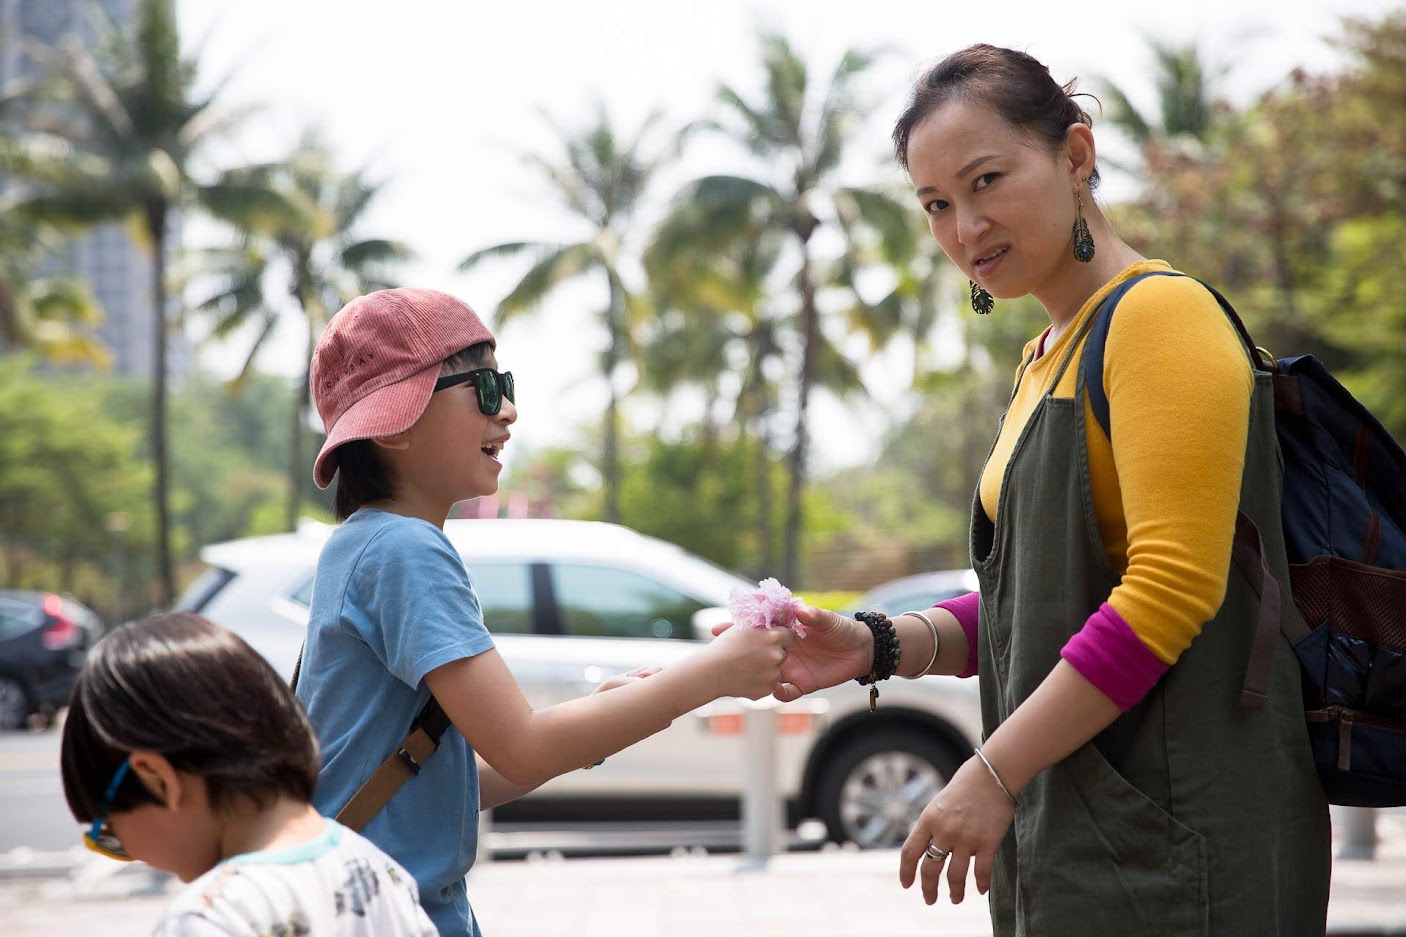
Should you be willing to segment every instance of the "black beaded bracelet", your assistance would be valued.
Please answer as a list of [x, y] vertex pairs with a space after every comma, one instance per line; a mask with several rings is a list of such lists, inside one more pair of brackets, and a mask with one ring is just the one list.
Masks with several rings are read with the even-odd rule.
[[878, 697], [877, 682], [891, 678], [896, 671], [900, 658], [900, 648], [897, 633], [890, 619], [883, 612], [858, 612], [854, 618], [870, 627], [874, 640], [874, 653], [870, 673], [856, 678], [859, 685], [870, 685], [870, 710], [875, 711]]

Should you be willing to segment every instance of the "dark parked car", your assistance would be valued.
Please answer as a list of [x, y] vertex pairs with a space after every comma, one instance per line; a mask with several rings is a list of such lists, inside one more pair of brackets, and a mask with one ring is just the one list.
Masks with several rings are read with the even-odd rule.
[[21, 728], [33, 714], [49, 715], [66, 703], [76, 676], [89, 648], [102, 632], [102, 622], [94, 612], [72, 598], [45, 591], [0, 590], [0, 731]]

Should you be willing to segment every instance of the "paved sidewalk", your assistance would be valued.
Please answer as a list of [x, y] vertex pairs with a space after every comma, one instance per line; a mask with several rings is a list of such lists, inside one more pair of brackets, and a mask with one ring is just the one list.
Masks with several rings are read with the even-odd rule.
[[[906, 893], [897, 886], [897, 852], [832, 851], [778, 855], [761, 870], [749, 870], [742, 856], [720, 856], [500, 862], [479, 866], [469, 878], [469, 892], [486, 933], [494, 937], [649, 937], [770, 937], [821, 934], [831, 937], [931, 937], [973, 937], [990, 935], [984, 898], [974, 895], [955, 907], [943, 901], [930, 909], [915, 889]], [[147, 934], [177, 884], [140, 866], [123, 867], [99, 859], [62, 878], [0, 880], [0, 932], [6, 937], [134, 937]], [[1382, 813], [1377, 825], [1382, 841], [1376, 860], [1336, 862], [1328, 932], [1343, 935], [1406, 934], [1406, 812]]]

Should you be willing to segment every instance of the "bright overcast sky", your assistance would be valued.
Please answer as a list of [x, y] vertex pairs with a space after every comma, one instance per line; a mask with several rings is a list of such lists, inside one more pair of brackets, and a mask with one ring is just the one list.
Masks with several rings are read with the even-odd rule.
[[[421, 255], [405, 280], [457, 293], [487, 317], [521, 268], [500, 264], [463, 276], [454, 269], [474, 248], [514, 239], [565, 240], [578, 233], [514, 154], [526, 148], [555, 159], [555, 137], [540, 114], [574, 127], [590, 118], [592, 101], [603, 100], [620, 128], [628, 132], [655, 107], [675, 124], [707, 113], [720, 80], [748, 94], [760, 79], [755, 35], [760, 26], [784, 32], [823, 80], [845, 48], [883, 46], [895, 51], [874, 74], [875, 119], [858, 166], [876, 182], [892, 171], [883, 161], [889, 125], [919, 64], [979, 40], [1024, 49], [1050, 66], [1056, 78], [1104, 76], [1121, 85], [1138, 104], [1151, 107], [1148, 35], [1175, 42], [1197, 41], [1213, 61], [1233, 64], [1224, 88], [1239, 103], [1278, 81], [1296, 66], [1324, 72], [1341, 60], [1325, 41], [1345, 13], [1380, 18], [1401, 0], [1188, 0], [1174, 2], [1001, 0], [967, 3], [897, 0], [751, 0], [563, 0], [486, 3], [463, 0], [177, 0], [187, 48], [203, 43], [203, 79], [235, 74], [227, 92], [232, 100], [269, 104], [236, 145], [249, 159], [283, 155], [306, 125], [319, 125], [348, 166], [366, 165], [393, 181], [372, 219], [372, 233], [406, 239]], [[540, 316], [500, 330], [500, 361], [519, 377], [521, 417], [514, 435], [535, 445], [578, 441], [578, 427], [599, 417], [605, 393], [592, 376], [602, 338], [585, 312], [599, 306], [594, 292], [567, 291]], [[820, 403], [824, 433], [813, 433], [823, 466], [857, 461], [885, 426], [872, 409]], [[865, 368], [888, 413], [901, 411], [901, 392], [884, 384], [882, 361]], [[226, 373], [238, 366], [241, 350], [226, 346], [204, 354], [207, 365]], [[690, 175], [741, 168], [695, 158], [683, 171]], [[290, 372], [294, 354], [274, 352], [263, 360], [266, 369]]]

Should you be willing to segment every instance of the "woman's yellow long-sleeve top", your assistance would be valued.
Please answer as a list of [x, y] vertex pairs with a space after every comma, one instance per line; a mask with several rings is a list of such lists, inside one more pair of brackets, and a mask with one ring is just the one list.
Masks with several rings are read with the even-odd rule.
[[[1102, 378], [1109, 403], [1111, 441], [1103, 432], [1085, 399], [1090, 479], [1099, 530], [1108, 558], [1121, 579], [1104, 604], [1066, 645], [1063, 657], [1126, 710], [1142, 697], [1214, 616], [1224, 598], [1244, 463], [1253, 375], [1239, 337], [1212, 295], [1190, 277], [1150, 276], [1130, 289], [1120, 302], [1108, 333]], [[1142, 261], [1127, 268], [1085, 302], [1072, 324], [1021, 373], [1002, 429], [981, 479], [980, 498], [988, 517], [995, 517], [1001, 482], [1014, 445], [1083, 323], [1114, 286], [1139, 273], [1173, 269], [1162, 261]], [[1072, 398], [1083, 347], [1078, 348], [1054, 395]], [[1027, 345], [1022, 361], [1039, 351], [1043, 336]], [[1037, 529], [1024, 529], [1019, 536], [1039, 536]]]

